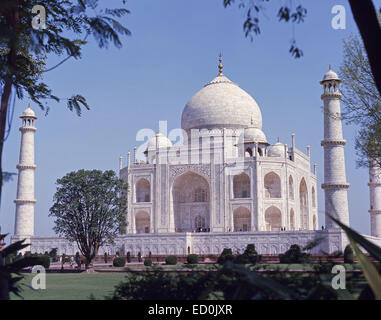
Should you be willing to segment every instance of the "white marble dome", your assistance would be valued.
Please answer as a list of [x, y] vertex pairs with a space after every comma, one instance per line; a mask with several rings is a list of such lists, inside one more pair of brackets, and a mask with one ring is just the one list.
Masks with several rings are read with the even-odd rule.
[[167, 148], [172, 146], [172, 142], [166, 137], [161, 133], [157, 133], [156, 135], [152, 137], [148, 140], [147, 149], [148, 150], [156, 150], [156, 147], [161, 148]]
[[28, 108], [25, 109], [22, 114], [21, 117], [27, 117], [36, 118], [35, 113], [28, 105]]
[[285, 145], [279, 142], [278, 142], [270, 148], [267, 154], [270, 157], [280, 157], [284, 156], [285, 150]]
[[182, 128], [188, 132], [192, 129], [197, 129], [204, 128], [208, 129], [237, 128], [247, 128], [251, 123], [251, 118], [254, 127], [262, 129], [262, 117], [261, 112], [255, 100], [246, 92], [222, 74], [220, 74], [207, 84], [190, 99], [183, 110], [182, 117]]
[[331, 68], [331, 65], [329, 68], [329, 71], [324, 74], [323, 79], [321, 82], [329, 81], [331, 80], [335, 80], [340, 81], [339, 77], [338, 76]]
[[239, 139], [239, 143], [255, 143], [255, 142], [259, 143], [268, 144], [266, 137], [262, 130], [258, 128], [253, 127], [249, 127], [245, 129], [243, 135], [241, 135]]

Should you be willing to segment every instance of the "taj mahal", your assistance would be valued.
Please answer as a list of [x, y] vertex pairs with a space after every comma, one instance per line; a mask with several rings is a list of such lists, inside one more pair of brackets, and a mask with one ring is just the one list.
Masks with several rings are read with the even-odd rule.
[[[321, 80], [324, 109], [324, 135], [321, 142], [324, 153], [324, 181], [318, 184], [317, 177], [317, 166], [313, 162], [309, 145], [303, 152], [296, 148], [295, 135], [291, 135], [291, 145], [282, 143], [280, 139], [274, 143], [269, 142], [262, 126], [262, 116], [260, 108], [254, 99], [224, 74], [221, 56], [217, 76], [205, 85], [186, 103], [181, 116], [181, 143], [172, 144], [173, 139], [160, 130], [147, 140], [144, 160], [138, 159], [135, 146], [132, 157], [129, 151], [125, 164], [122, 156], [119, 161], [119, 177], [129, 185], [127, 196], [126, 232], [117, 237], [114, 245], [102, 247], [99, 253], [129, 252], [134, 256], [140, 251], [144, 257], [150, 252], [154, 255], [179, 254], [219, 254], [225, 248], [232, 248], [233, 252], [242, 251], [248, 243], [253, 243], [260, 254], [277, 254], [285, 252], [293, 244], [304, 246], [315, 239], [323, 239], [312, 249], [312, 253], [333, 252], [344, 249], [348, 241], [344, 233], [329, 217], [333, 216], [349, 226], [349, 215], [347, 191], [350, 186], [347, 180], [344, 153], [345, 141], [342, 130], [340, 80], [338, 76], [330, 67]], [[31, 245], [31, 252], [45, 252], [58, 247], [58, 253], [74, 254], [78, 249], [75, 244], [57, 236], [34, 235], [34, 175], [37, 167], [34, 161], [34, 139], [36, 116], [29, 106], [22, 115], [20, 160], [17, 166], [19, 173], [16, 199], [15, 230], [12, 241], [26, 238]], [[381, 169], [374, 165], [369, 171], [371, 235], [365, 235], [369, 240], [381, 246]], [[325, 193], [325, 222], [319, 224], [317, 194], [321, 190]]]

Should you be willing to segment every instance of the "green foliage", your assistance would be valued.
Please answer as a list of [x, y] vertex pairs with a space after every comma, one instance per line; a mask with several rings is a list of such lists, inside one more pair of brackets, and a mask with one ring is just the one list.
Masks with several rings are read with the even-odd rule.
[[108, 263], [108, 255], [106, 251], [104, 254], [104, 263]]
[[[331, 283], [333, 263], [321, 264], [312, 264], [314, 272], [310, 273], [290, 272], [279, 272], [259, 273], [254, 270], [227, 261], [223, 267], [214, 272], [192, 272], [185, 275], [181, 273], [167, 273], [158, 268], [152, 273], [131, 273], [127, 275], [126, 281], [117, 286], [111, 299], [122, 300], [140, 300], [144, 299], [155, 300], [163, 299], [170, 300], [178, 299], [201, 300], [207, 299], [246, 300], [288, 300], [292, 299], [303, 300], [345, 300], [354, 299], [358, 284], [363, 279], [363, 275], [353, 274], [347, 274], [346, 290], [334, 290]], [[358, 248], [359, 244], [381, 263], [381, 249], [351, 229], [343, 225], [338, 221], [333, 219], [343, 228], [351, 242], [352, 246], [368, 280], [369, 286], [363, 287], [359, 293], [359, 299], [372, 299], [377, 298], [381, 288], [381, 279], [379, 272]], [[287, 259], [299, 261], [303, 260], [304, 253], [297, 245], [293, 245], [285, 256]], [[254, 253], [253, 246], [249, 246], [244, 252], [248, 253]], [[230, 249], [224, 249], [225, 256], [232, 255]]]
[[67, 257], [65, 253], [62, 253], [61, 258], [61, 267], [62, 269], [64, 265], [67, 261]]
[[138, 252], [138, 262], [142, 262], [142, 259], [141, 252]]
[[189, 254], [187, 257], [187, 263], [190, 264], [198, 264], [199, 260], [199, 258], [197, 254]]
[[165, 261], [167, 265], [176, 265], [177, 263], [177, 257], [174, 255], [170, 255], [166, 257]]
[[[30, 254], [22, 256], [17, 254], [17, 252], [29, 246], [29, 244], [24, 244], [25, 240], [21, 240], [13, 243], [5, 247], [0, 253], [0, 300], [5, 300], [9, 299], [9, 293], [11, 292], [19, 296], [21, 291], [20, 292], [19, 282], [23, 277], [21, 273], [22, 269], [32, 266], [40, 264], [41, 260], [39, 258], [31, 256]], [[6, 235], [0, 235], [0, 241], [4, 239]]]
[[130, 263], [131, 261], [131, 256], [130, 252], [127, 252], [127, 262]]
[[362, 167], [369, 167], [369, 159], [374, 159], [380, 166], [381, 150], [381, 97], [376, 84], [363, 43], [359, 37], [352, 35], [349, 38], [343, 41], [344, 53], [343, 62], [339, 70], [340, 77], [343, 81], [341, 88], [343, 99], [344, 108], [343, 117], [347, 122], [356, 124], [359, 128], [356, 138], [355, 147], [357, 154], [357, 164]]
[[255, 248], [254, 244], [248, 244], [243, 254], [240, 254], [235, 257], [234, 262], [238, 264], [255, 264], [260, 261], [260, 257], [255, 249]]
[[116, 267], [124, 267], [126, 263], [126, 259], [123, 257], [117, 257], [119, 258], [114, 258], [113, 262], [113, 266]]
[[340, 226], [345, 232], [350, 242], [350, 244], [357, 258], [369, 285], [372, 290], [374, 295], [376, 299], [381, 300], [381, 279], [380, 270], [377, 270], [374, 264], [370, 261], [368, 257], [363, 254], [359, 247], [360, 246], [381, 263], [381, 248], [374, 244], [352, 229], [345, 225], [335, 218], [331, 216], [330, 218]]
[[219, 264], [223, 264], [227, 262], [228, 261], [233, 261], [234, 259], [234, 257], [232, 253], [232, 249], [228, 248], [224, 248], [223, 251], [219, 257], [218, 256], [217, 263]]
[[283, 273], [272, 273], [264, 275], [228, 261], [223, 267], [214, 272], [207, 272], [171, 273], [164, 272], [159, 268], [153, 268], [154, 272], [128, 273], [125, 281], [117, 286], [111, 299], [120, 300], [203, 300], [207, 299], [230, 300], [253, 300], [308, 299], [312, 298], [337, 299], [339, 294], [331, 288], [330, 283], [325, 285], [322, 275], [314, 274], [306, 278], [305, 275], [295, 274], [287, 275]]
[[309, 256], [306, 252], [305, 254], [298, 245], [294, 244], [295, 245], [291, 245], [290, 249], [285, 252], [284, 254], [280, 254], [279, 256], [280, 260], [280, 263], [299, 264], [297, 263], [308, 263], [309, 261]]
[[79, 252], [76, 252], [75, 257], [75, 261], [78, 267], [82, 266], [81, 265], [81, 257]]
[[[46, 11], [46, 28], [36, 30], [31, 27], [32, 20], [34, 16], [31, 12], [31, 8], [42, 2], [35, 0], [14, 2], [2, 1], [0, 5], [0, 15], [2, 23], [2, 34], [0, 45], [2, 52], [0, 56], [0, 72], [1, 86], [8, 78], [12, 79], [11, 85], [16, 89], [18, 98], [22, 98], [26, 95], [43, 109], [47, 108], [43, 103], [45, 99], [60, 101], [61, 99], [53, 94], [47, 84], [43, 82], [43, 73], [53, 69], [71, 57], [79, 60], [82, 56], [82, 51], [87, 42], [87, 37], [91, 34], [100, 48], [108, 48], [111, 43], [119, 49], [122, 45], [120, 36], [130, 35], [130, 31], [117, 20], [130, 12], [123, 8], [97, 10], [98, 0], [83, 0], [77, 1], [69, 0], [65, 1], [49, 0], [42, 1]], [[77, 93], [66, 100], [69, 110], [74, 110], [80, 115], [82, 107], [89, 109], [86, 99]], [[52, 54], [60, 56], [68, 55], [63, 61], [54, 67], [48, 69], [46, 65], [47, 56]], [[17, 28], [14, 26], [16, 13], [19, 18]]]
[[[258, 1], [240, 0], [238, 7], [245, 11], [245, 20], [243, 24], [243, 29], [246, 37], [253, 41], [255, 35], [261, 34], [260, 21], [260, 14], [265, 11], [264, 1]], [[293, 24], [298, 24], [303, 22], [307, 15], [307, 10], [300, 4], [296, 6], [286, 5], [281, 6], [278, 12], [277, 17], [280, 22], [284, 22], [286, 23], [290, 22]], [[296, 45], [296, 41], [294, 36], [291, 41], [291, 46], [288, 52], [295, 58], [299, 58], [303, 56], [303, 51]], [[223, 3], [224, 7], [231, 6], [236, 0], [224, 0]]]
[[32, 254], [31, 257], [36, 258], [36, 265], [42, 265], [45, 269], [49, 269], [50, 265], [50, 259], [49, 255], [43, 254]]
[[57, 257], [57, 248], [52, 248], [49, 253], [49, 255], [53, 262], [57, 262], [58, 258]]
[[[67, 0], [63, 1], [51, 0], [25, 0], [23, 1], [0, 1], [0, 27], [1, 31], [0, 44], [0, 88], [2, 121], [0, 123], [0, 196], [3, 183], [2, 157], [7, 123], [11, 120], [6, 117], [11, 114], [8, 108], [12, 108], [11, 98], [13, 89], [19, 100], [26, 97], [38, 105], [43, 110], [48, 111], [52, 101], [58, 102], [62, 101], [66, 103], [68, 109], [80, 115], [83, 109], [91, 109], [83, 95], [76, 93], [68, 97], [57, 97], [44, 81], [44, 73], [53, 70], [72, 57], [79, 60], [82, 55], [82, 49], [87, 43], [87, 37], [92, 36], [100, 48], [107, 48], [111, 44], [118, 48], [122, 46], [120, 36], [128, 36], [131, 32], [118, 20], [129, 13], [128, 9], [120, 8], [114, 8], [98, 9], [98, 0]], [[37, 17], [30, 11], [36, 5], [43, 5], [46, 11], [46, 28], [36, 30], [32, 26], [32, 20]], [[54, 66], [47, 68], [47, 59], [53, 55], [60, 56], [67, 55], [64, 59]], [[9, 180], [12, 173], [4, 173], [5, 180]]]
[[54, 203], [50, 210], [50, 216], [55, 217], [55, 224], [54, 231], [70, 241], [76, 242], [81, 251], [82, 255], [87, 258], [86, 268], [92, 262], [96, 255], [99, 247], [107, 243], [113, 243], [114, 238], [125, 228], [125, 219], [126, 199], [123, 195], [126, 190], [126, 184], [115, 175], [114, 171], [86, 170], [80, 170], [78, 171], [69, 173], [62, 178], [57, 180], [57, 190], [54, 196]]
[[350, 245], [349, 244], [345, 247], [344, 254], [344, 263], [353, 264], [354, 262], [354, 254], [352, 249]]
[[152, 260], [150, 258], [146, 258], [144, 261], [144, 265], [147, 266], [152, 266]]

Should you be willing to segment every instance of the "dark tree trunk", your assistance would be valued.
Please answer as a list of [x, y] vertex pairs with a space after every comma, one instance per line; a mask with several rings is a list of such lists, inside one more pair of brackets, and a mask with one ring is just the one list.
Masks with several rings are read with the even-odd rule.
[[357, 25], [365, 47], [372, 72], [376, 85], [381, 96], [381, 61], [380, 63], [381, 55], [381, 29], [377, 15], [376, 10], [371, 0], [349, 0], [353, 16]]
[[3, 172], [2, 159], [4, 144], [5, 132], [7, 120], [6, 118], [7, 114], [8, 106], [12, 88], [12, 76], [15, 72], [16, 66], [16, 50], [18, 39], [17, 39], [19, 31], [19, 8], [18, 10], [19, 1], [15, 0], [13, 5], [14, 6], [2, 13], [4, 15], [7, 22], [11, 27], [14, 31], [14, 37], [10, 39], [9, 46], [9, 51], [7, 59], [8, 68], [10, 70], [5, 79], [4, 89], [1, 96], [0, 117], [0, 206], [1, 204], [1, 200], [3, 180]]
[[6, 119], [8, 107], [8, 104], [10, 97], [12, 86], [12, 82], [10, 76], [5, 82], [4, 90], [1, 96], [0, 118], [0, 205], [1, 203], [2, 188], [3, 180], [3, 174], [2, 157], [3, 153], [4, 143], [6, 124]]

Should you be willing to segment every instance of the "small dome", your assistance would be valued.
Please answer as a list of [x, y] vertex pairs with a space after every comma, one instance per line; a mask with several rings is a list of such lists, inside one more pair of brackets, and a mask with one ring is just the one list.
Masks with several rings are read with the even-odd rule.
[[28, 108], [26, 108], [22, 114], [21, 118], [22, 117], [26, 117], [37, 118], [35, 115], [35, 113], [30, 107], [29, 105]]
[[156, 150], [156, 147], [161, 148], [165, 148], [172, 147], [172, 144], [170, 140], [161, 133], [157, 133], [157, 134], [149, 139], [147, 147], [147, 151]]
[[285, 145], [279, 142], [278, 142], [270, 148], [267, 154], [270, 157], [283, 157], [284, 155], [285, 149]]
[[244, 130], [244, 134], [240, 136], [239, 141], [239, 143], [253, 143], [257, 142], [258, 143], [267, 144], [268, 146], [268, 143], [265, 135], [261, 129], [257, 128], [251, 126], [245, 129]]
[[325, 73], [325, 74], [322, 81], [321, 82], [321, 83], [327, 81], [334, 80], [341, 81], [338, 76], [331, 68], [331, 65], [329, 68], [329, 71]]

